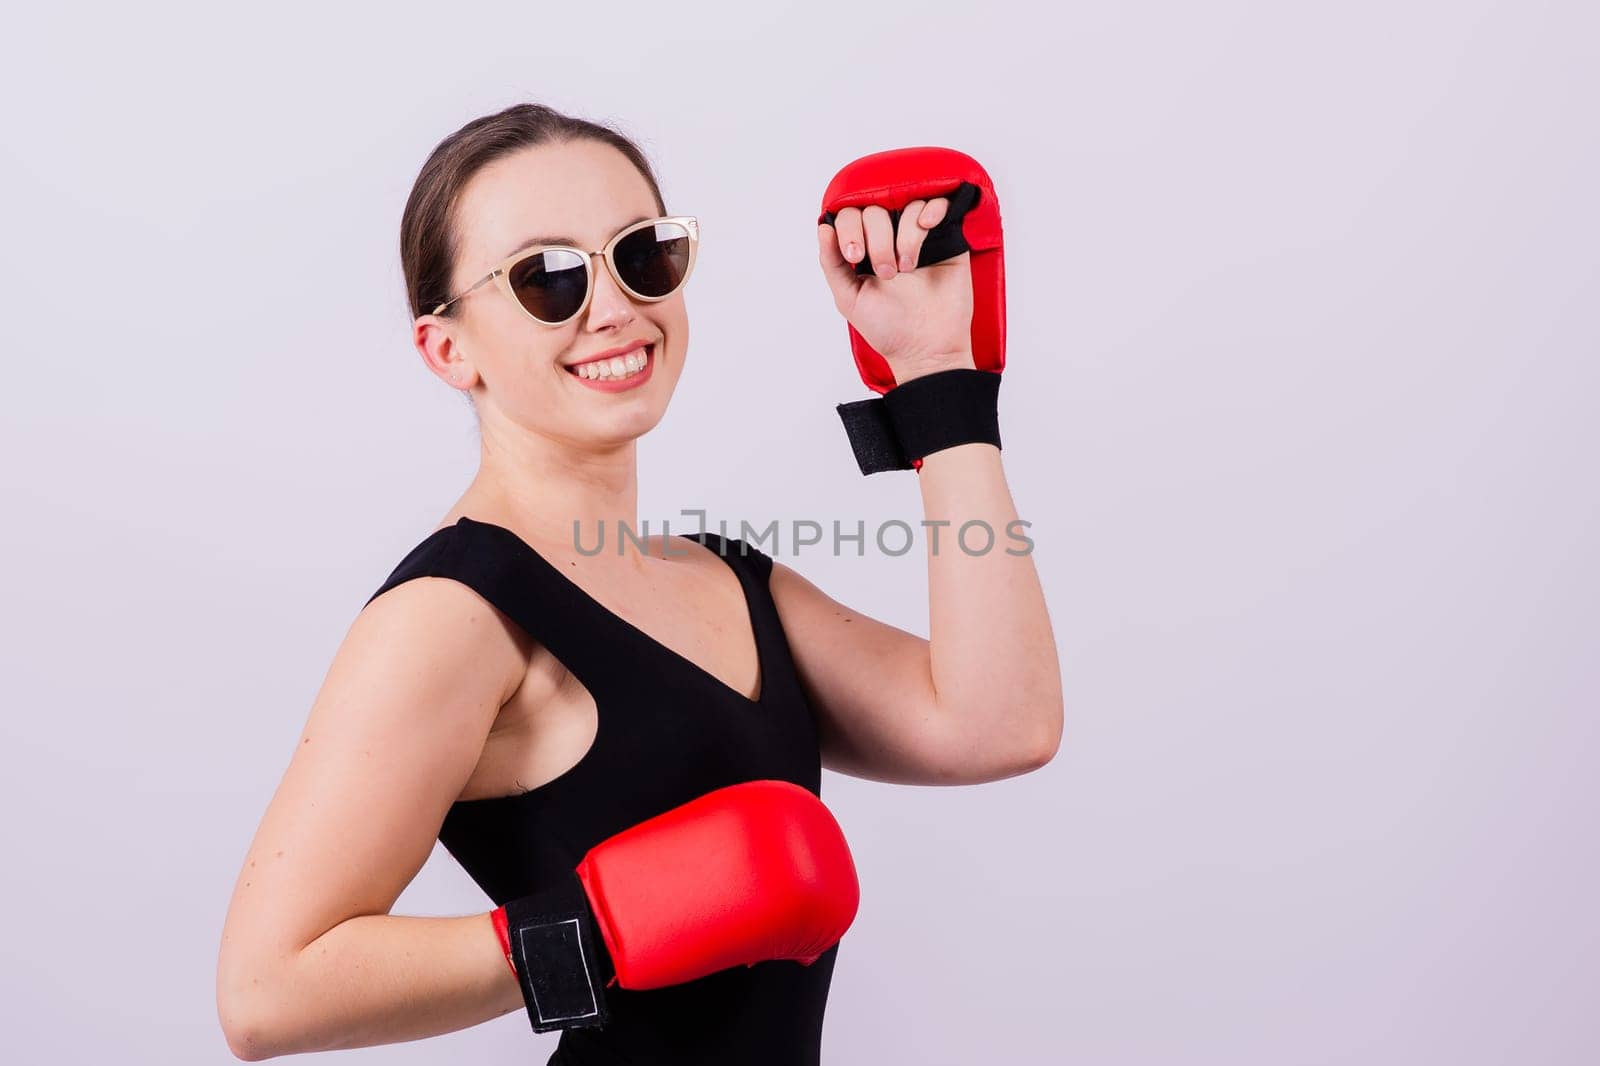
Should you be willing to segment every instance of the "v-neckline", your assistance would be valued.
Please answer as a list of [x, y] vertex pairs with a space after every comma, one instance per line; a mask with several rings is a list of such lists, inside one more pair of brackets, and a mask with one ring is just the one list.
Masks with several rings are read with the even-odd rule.
[[[641, 640], [749, 707], [759, 707], [764, 704], [769, 688], [770, 677], [760, 632], [756, 624], [756, 610], [744, 575], [735, 566], [728, 564], [739, 584], [757, 657], [758, 693], [755, 699], [738, 690], [700, 665], [643, 630], [603, 604], [513, 530], [495, 523], [482, 521], [462, 515], [454, 525], [458, 527], [475, 526], [497, 530], [505, 534], [528, 555], [590, 605], [634, 634]], [[673, 534], [700, 543], [692, 534]]]

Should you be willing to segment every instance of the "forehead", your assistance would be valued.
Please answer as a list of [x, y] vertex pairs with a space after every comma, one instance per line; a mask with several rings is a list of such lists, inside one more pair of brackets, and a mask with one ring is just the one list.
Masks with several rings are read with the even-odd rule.
[[621, 152], [610, 146], [588, 140], [523, 149], [490, 163], [473, 176], [461, 194], [458, 217], [462, 240], [462, 259], [475, 269], [493, 264], [533, 237], [567, 237], [584, 249], [598, 249], [619, 230], [638, 217], [653, 217], [659, 212], [648, 181]]

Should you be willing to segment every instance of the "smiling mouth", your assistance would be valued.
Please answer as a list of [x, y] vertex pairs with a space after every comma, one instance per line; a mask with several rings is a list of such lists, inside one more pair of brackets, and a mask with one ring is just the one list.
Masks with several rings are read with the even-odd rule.
[[655, 352], [655, 345], [651, 344], [624, 355], [602, 360], [596, 360], [564, 367], [571, 375], [589, 381], [622, 381], [642, 373], [649, 367]]

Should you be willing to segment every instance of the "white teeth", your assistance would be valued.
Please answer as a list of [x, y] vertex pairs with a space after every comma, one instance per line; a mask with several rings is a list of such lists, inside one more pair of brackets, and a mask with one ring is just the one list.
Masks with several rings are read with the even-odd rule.
[[645, 368], [648, 362], [647, 349], [638, 349], [624, 355], [582, 364], [575, 368], [579, 376], [591, 380], [612, 380], [631, 376]]

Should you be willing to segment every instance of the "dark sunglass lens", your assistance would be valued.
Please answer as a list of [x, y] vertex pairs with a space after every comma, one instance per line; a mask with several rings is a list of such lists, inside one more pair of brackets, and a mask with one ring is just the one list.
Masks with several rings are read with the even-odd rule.
[[667, 296], [683, 283], [688, 268], [690, 252], [690, 235], [680, 223], [658, 223], [630, 234], [615, 245], [614, 257], [618, 273], [628, 286], [641, 296], [654, 298]]
[[511, 288], [524, 308], [535, 317], [546, 322], [561, 322], [575, 314], [583, 302], [586, 293], [587, 276], [582, 255], [573, 250], [547, 249], [521, 260], [512, 267], [508, 275]]

